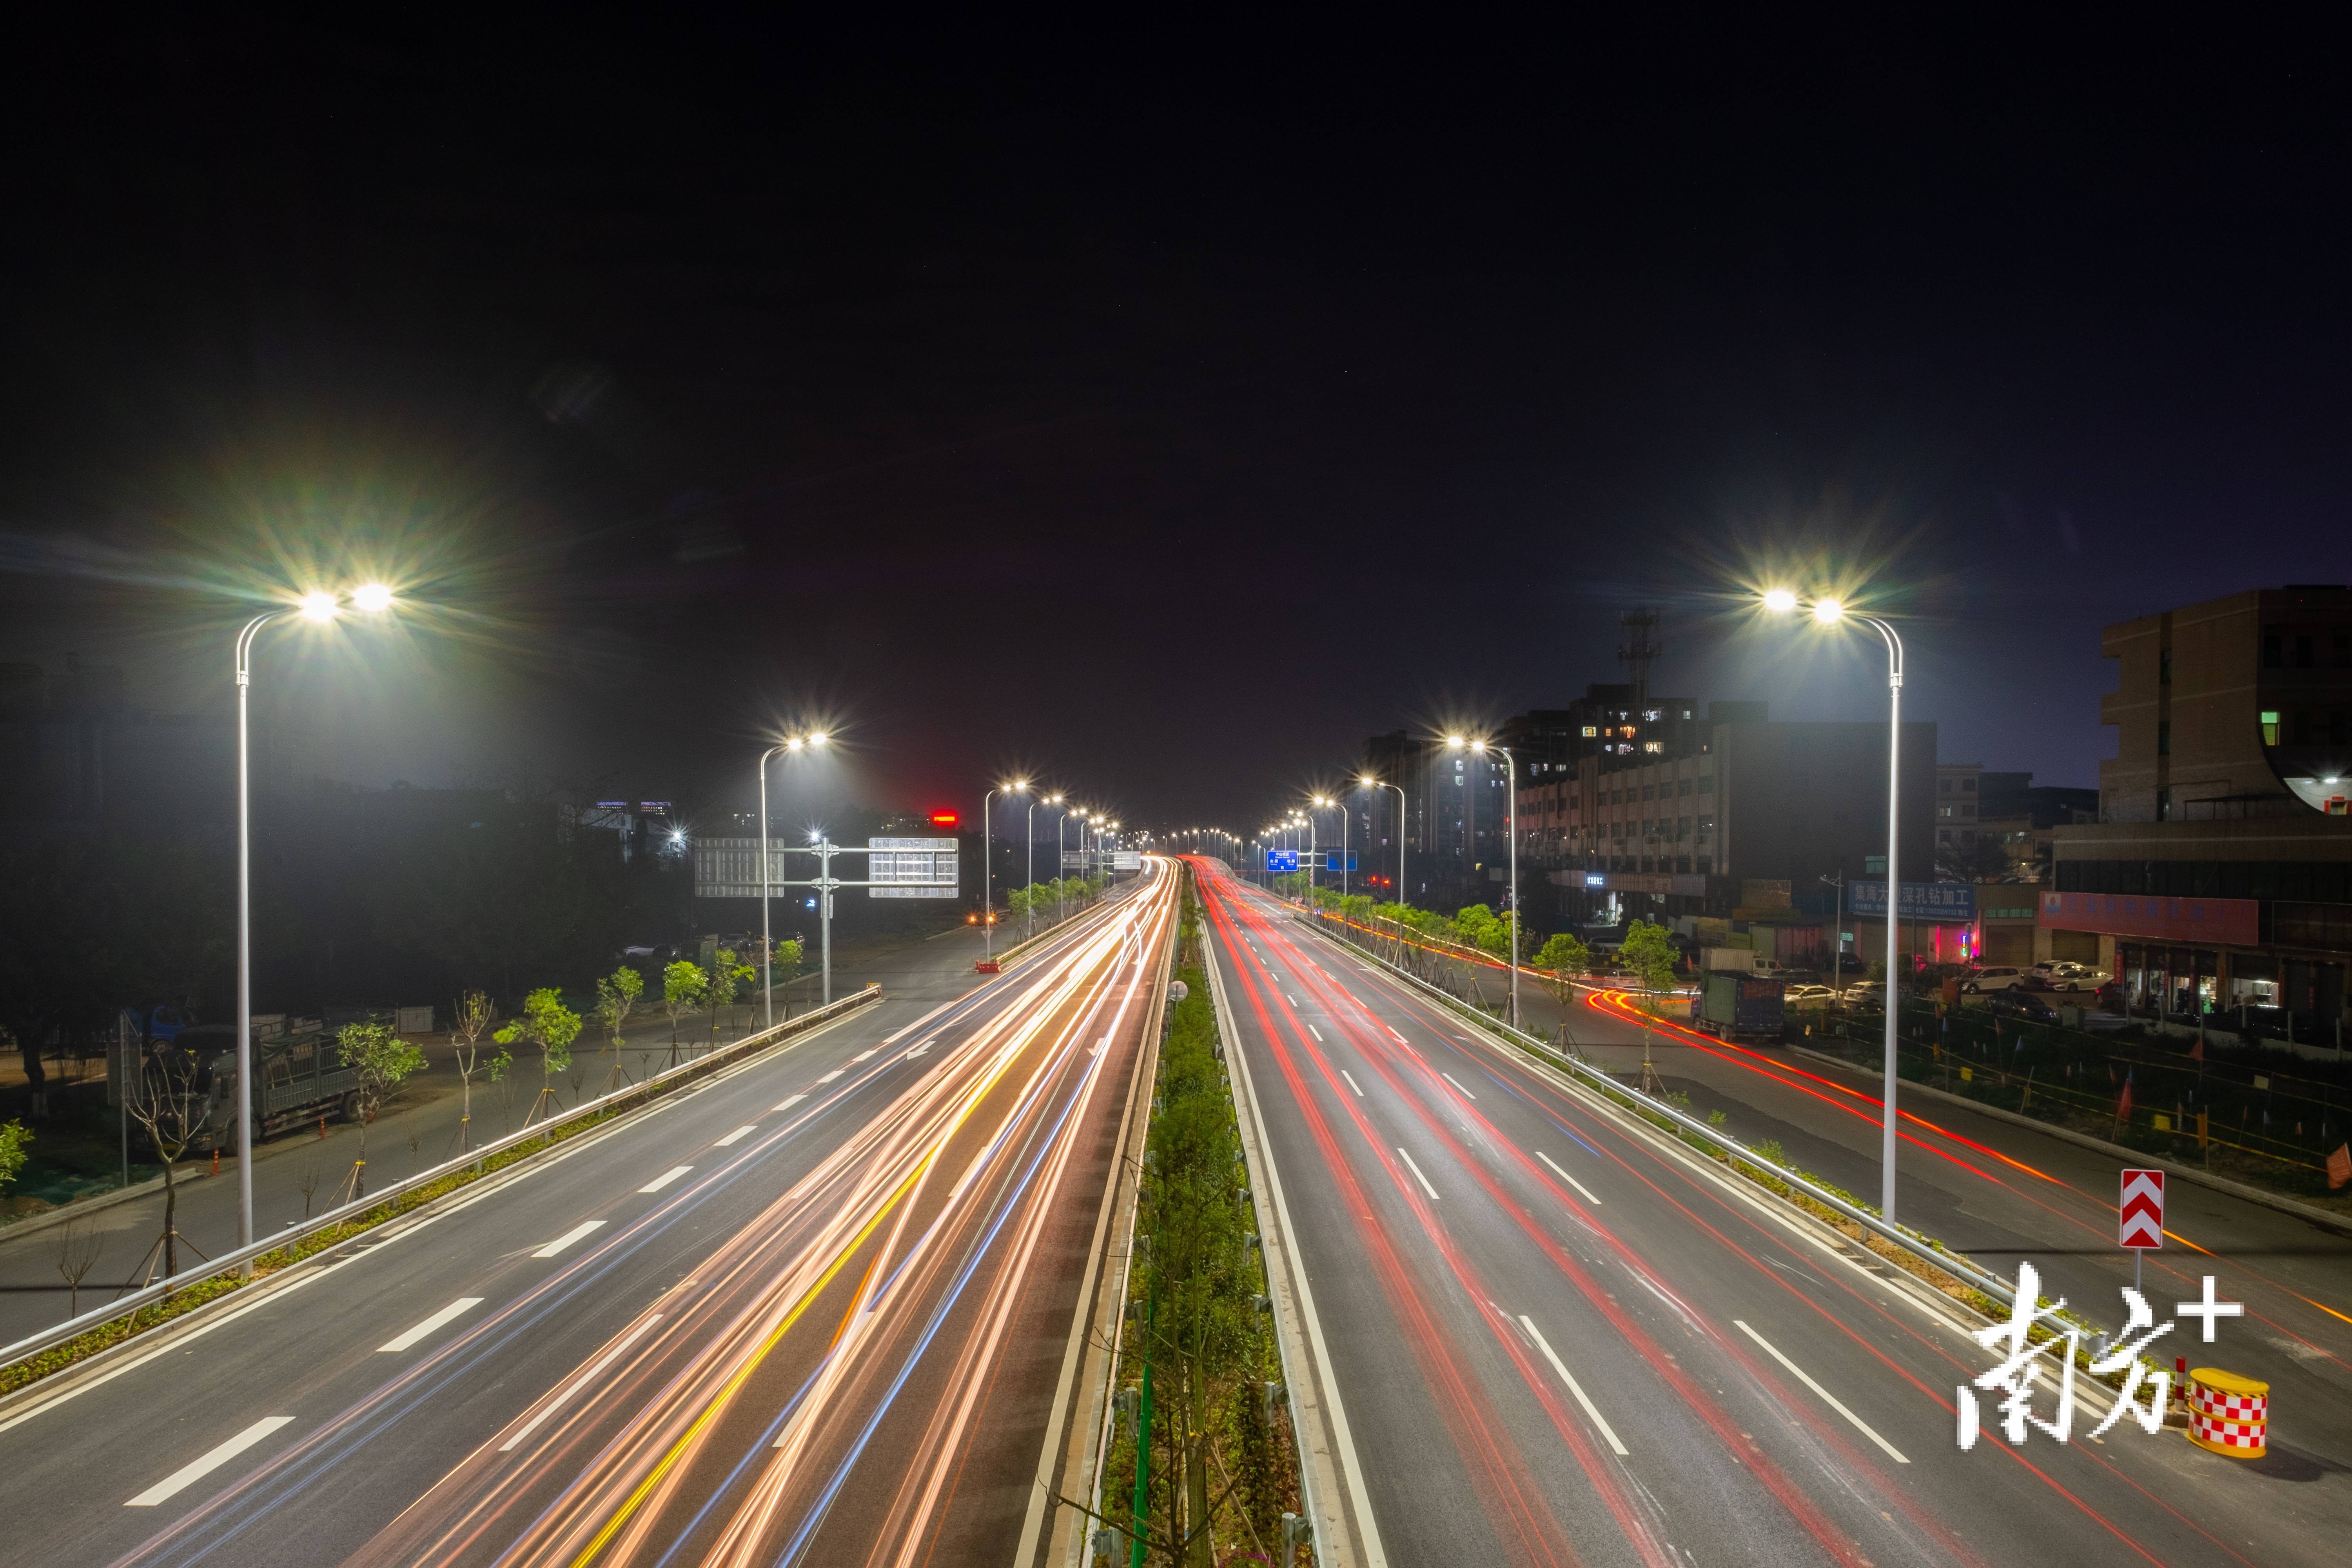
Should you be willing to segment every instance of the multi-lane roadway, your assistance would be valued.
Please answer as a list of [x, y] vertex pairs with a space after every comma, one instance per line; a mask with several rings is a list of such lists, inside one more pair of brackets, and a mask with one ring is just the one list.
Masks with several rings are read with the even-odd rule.
[[[1259, 1123], [1314, 1314], [1315, 1385], [1331, 1394], [1332, 1470], [1357, 1504], [1330, 1545], [1345, 1560], [1375, 1563], [2313, 1563], [2338, 1561], [2349, 1510], [2340, 1473], [2242, 1466], [2190, 1447], [2175, 1428], [2149, 1435], [2128, 1418], [2094, 1440], [2108, 1402], [2085, 1388], [2067, 1445], [2034, 1430], [2022, 1448], [2004, 1440], [1989, 1394], [1986, 1436], [1964, 1454], [1957, 1444], [1956, 1390], [1993, 1363], [1950, 1304], [1788, 1211], [1699, 1155], [1577, 1089], [1203, 861], [1215, 963], [1249, 1115]], [[2186, 1321], [2157, 1351], [2215, 1360]], [[2055, 1415], [2046, 1382], [2037, 1413]]]
[[0, 1560], [46, 1563], [959, 1563], [1008, 1558], [1024, 1524], [1128, 1083], [1150, 1028], [1173, 906], [1171, 877], [1156, 874], [995, 980], [940, 1006], [887, 1001], [319, 1259], [147, 1343], [0, 1404], [0, 1459], [17, 1500]]

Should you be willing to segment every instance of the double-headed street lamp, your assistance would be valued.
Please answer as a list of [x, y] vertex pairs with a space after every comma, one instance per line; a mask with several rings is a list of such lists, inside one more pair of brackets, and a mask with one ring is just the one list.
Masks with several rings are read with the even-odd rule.
[[[255, 617], [239, 631], [235, 642], [234, 672], [237, 700], [237, 928], [236, 932], [237, 1004], [236, 1050], [238, 1106], [236, 1145], [238, 1172], [238, 1244], [242, 1248], [254, 1241], [252, 1165], [253, 1097], [250, 911], [249, 737], [248, 700], [253, 646], [261, 628], [290, 613], [281, 608]], [[317, 625], [335, 621], [344, 609], [341, 595], [315, 590], [301, 596], [290, 612]], [[395, 603], [391, 588], [380, 584], [366, 584], [351, 592], [351, 607], [370, 615], [388, 612]], [[248, 1262], [241, 1271], [249, 1276], [253, 1269]]]
[[[1831, 596], [1812, 599], [1807, 606], [1815, 625], [1827, 627], [1850, 620], [1868, 625], [1881, 635], [1888, 651], [1890, 707], [1889, 785], [1885, 867], [1887, 896], [1882, 1142], [1882, 1217], [1891, 1226], [1896, 1218], [1898, 964], [1900, 886], [1898, 869], [1900, 700], [1904, 679], [1905, 652], [1897, 631], [1883, 618], [1852, 614], [1842, 601]], [[1762, 607], [1774, 615], [1786, 614], [1799, 607], [1799, 595], [1783, 587], [1763, 593]]]
[[1509, 889], [1508, 914], [1510, 931], [1510, 1023], [1514, 1028], [1519, 1027], [1518, 978], [1520, 939], [1519, 892], [1516, 870], [1517, 834], [1516, 818], [1516, 765], [1510, 748], [1479, 741], [1467, 741], [1460, 735], [1450, 736], [1445, 742], [1450, 750], [1466, 748], [1481, 756], [1490, 750], [1500, 753], [1506, 760], [1507, 774], [1509, 847]]
[[1406, 794], [1400, 785], [1384, 783], [1366, 774], [1360, 778], [1360, 784], [1369, 789], [1392, 789], [1399, 796], [1399, 825], [1397, 841], [1397, 902], [1407, 902], [1404, 842], [1406, 813]]
[[1017, 780], [991, 788], [983, 795], [983, 838], [982, 847], [983, 858], [984, 899], [982, 920], [984, 937], [984, 957], [992, 957], [992, 844], [990, 828], [990, 806], [995, 794], [1025, 794], [1029, 787], [1026, 780]]
[[[770, 863], [766, 764], [771, 756], [825, 747], [830, 737], [821, 730], [803, 736], [791, 736], [762, 752], [758, 763], [758, 784], [760, 802], [760, 851], [761, 885], [763, 1026], [773, 1026], [772, 941], [770, 927], [770, 901], [772, 894], [772, 872]], [[830, 898], [830, 889], [821, 889], [821, 897]]]

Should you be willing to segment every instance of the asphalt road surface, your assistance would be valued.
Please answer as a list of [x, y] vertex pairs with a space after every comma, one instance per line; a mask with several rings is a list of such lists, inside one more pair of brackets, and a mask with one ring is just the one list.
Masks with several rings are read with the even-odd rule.
[[[1378, 973], [1280, 904], [1208, 870], [1215, 962], [1317, 1306], [1322, 1340], [1375, 1527], [1363, 1555], [1385, 1563], [2338, 1563], [2351, 1513], [2336, 1467], [2242, 1465], [2190, 1447], [2176, 1428], [2147, 1433], [2130, 1416], [2094, 1439], [2109, 1401], [2082, 1384], [2067, 1444], [2031, 1427], [2021, 1447], [2004, 1438], [1998, 1394], [1981, 1394], [1984, 1434], [1967, 1453], [1957, 1446], [1956, 1393], [1997, 1360], [1967, 1331], [1978, 1325], [1891, 1268], [1788, 1218], [1769, 1199], [1681, 1145], [1601, 1107], [1418, 993]], [[2181, 1348], [2193, 1364], [2229, 1364], [2185, 1321], [2155, 1352]], [[2044, 1378], [2033, 1410], [2054, 1418], [2053, 1378]]]
[[371, 1234], [138, 1349], [0, 1405], [0, 1458], [20, 1499], [1, 1556], [46, 1563], [961, 1563], [1007, 1559], [1022, 1529], [1111, 1148], [1173, 913], [1173, 877], [1158, 872], [971, 994], [934, 1006], [894, 999], [820, 1030], [405, 1223]]

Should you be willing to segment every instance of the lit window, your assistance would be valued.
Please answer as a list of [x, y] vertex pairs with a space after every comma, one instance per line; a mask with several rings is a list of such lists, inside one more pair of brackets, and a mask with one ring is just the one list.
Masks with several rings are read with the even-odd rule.
[[1654, 741], [1643, 742], [1643, 751], [1646, 752], [1662, 754], [1665, 749], [1664, 742]]
[[2274, 746], [2278, 744], [2280, 715], [2277, 711], [2263, 711], [2260, 716], [2263, 733], [2263, 743], [2266, 746]]
[[1581, 727], [1581, 735], [1585, 738], [1595, 738], [1598, 734], [1598, 727], [1593, 725], [1586, 725]]

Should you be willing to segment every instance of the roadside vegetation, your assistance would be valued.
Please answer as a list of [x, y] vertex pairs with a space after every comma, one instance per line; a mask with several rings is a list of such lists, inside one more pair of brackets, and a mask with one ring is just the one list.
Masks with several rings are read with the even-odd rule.
[[1094, 1561], [1127, 1565], [1141, 1542], [1140, 1562], [1192, 1568], [1237, 1562], [1290, 1564], [1297, 1553], [1284, 1547], [1283, 1514], [1299, 1511], [1297, 1470], [1265, 1279], [1228, 1080], [1199, 947], [1201, 911], [1187, 870], [1178, 976], [1188, 993], [1171, 1010], [1160, 1058], [1139, 1192], [1135, 1246], [1115, 1399], [1119, 1425], [1107, 1465], [1100, 1509], [1118, 1536], [1115, 1551]]

